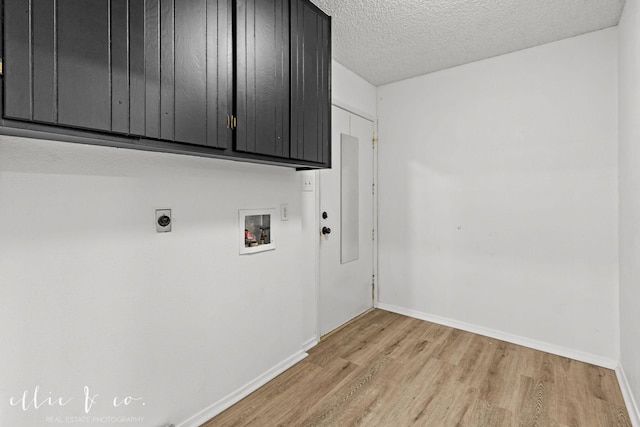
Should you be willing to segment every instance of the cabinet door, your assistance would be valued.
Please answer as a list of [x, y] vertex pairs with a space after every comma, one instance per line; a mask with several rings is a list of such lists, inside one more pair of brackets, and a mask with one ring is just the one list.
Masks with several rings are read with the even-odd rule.
[[5, 95], [4, 116], [8, 118], [55, 124], [96, 130], [129, 133], [129, 90], [128, 69], [129, 61], [127, 0], [60, 0], [56, 2], [48, 0], [4, 0], [4, 91]]
[[[128, 64], [130, 124], [128, 134], [216, 148], [229, 147], [232, 134], [226, 123], [232, 102], [232, 61], [231, 25], [232, 13], [231, 0], [147, 0], [141, 1], [111, 0], [112, 4], [119, 2], [129, 5]], [[126, 32], [117, 33], [112, 30], [112, 39], [123, 38]], [[112, 21], [117, 16], [112, 13]]]
[[331, 67], [330, 38], [330, 17], [306, 0], [291, 0], [291, 143], [290, 152], [291, 158], [327, 164], [330, 164], [330, 71]]
[[231, 109], [231, 15], [231, 0], [57, 0], [5, 0], [4, 40], [5, 44], [5, 94], [4, 117], [153, 138], [220, 148], [227, 148], [231, 135], [225, 120]]
[[5, 0], [5, 117], [22, 119], [102, 130], [111, 130], [110, 92], [111, 94], [109, 19], [109, 0], [67, 0], [56, 2], [45, 0]]
[[236, 114], [237, 118], [236, 141], [236, 151], [288, 158], [289, 152], [289, 0], [237, 0], [236, 5]]
[[144, 34], [140, 39], [144, 41], [144, 63], [138, 65], [137, 74], [144, 83], [140, 88], [144, 95], [138, 94], [136, 99], [142, 104], [143, 98], [146, 111], [144, 136], [172, 140], [178, 142], [226, 149], [232, 135], [226, 121], [231, 109], [231, 4], [231, 0], [146, 0], [146, 9], [144, 13]]
[[142, 1], [129, 1], [130, 15], [130, 74], [131, 134], [183, 143], [219, 148], [229, 147], [232, 134], [227, 125], [227, 117], [231, 111], [232, 87], [231, 0], [146, 0]]

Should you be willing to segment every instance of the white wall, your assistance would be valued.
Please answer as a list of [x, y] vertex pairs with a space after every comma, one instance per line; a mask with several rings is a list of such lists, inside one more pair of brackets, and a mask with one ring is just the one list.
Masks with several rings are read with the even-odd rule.
[[[620, 205], [619, 244], [620, 266], [620, 360], [631, 392], [637, 402], [640, 397], [640, 319], [638, 315], [640, 308], [640, 229], [639, 225], [640, 211], [640, 129], [640, 25], [640, 3], [636, 0], [627, 0], [619, 26], [619, 112], [620, 124], [619, 129]], [[637, 403], [634, 415], [638, 417]]]
[[347, 108], [352, 112], [366, 117], [376, 117], [376, 88], [361, 77], [334, 60], [332, 62], [332, 104]]
[[[84, 416], [84, 386], [99, 396], [88, 416], [118, 416], [143, 417], [144, 421], [125, 424], [157, 427], [182, 422], [300, 351], [309, 334], [304, 328], [304, 288], [313, 288], [313, 255], [301, 252], [301, 198], [298, 172], [290, 168], [254, 165], [203, 158], [4, 137], [0, 139], [0, 310], [0, 426], [51, 426], [46, 417]], [[283, 202], [289, 205], [290, 220], [278, 223], [277, 250], [249, 256], [238, 256], [238, 208], [279, 207]], [[74, 398], [68, 405], [23, 409], [8, 404], [10, 397], [20, 398], [26, 389], [31, 399], [37, 385], [42, 399]], [[171, 208], [174, 221], [172, 233], [156, 234], [154, 226], [155, 208]], [[143, 398], [127, 407], [113, 408], [112, 398], [130, 396]]]
[[617, 29], [613, 28], [427, 75], [378, 88], [379, 149], [380, 303], [460, 322], [535, 341], [560, 349], [613, 362], [618, 358], [617, 247]]

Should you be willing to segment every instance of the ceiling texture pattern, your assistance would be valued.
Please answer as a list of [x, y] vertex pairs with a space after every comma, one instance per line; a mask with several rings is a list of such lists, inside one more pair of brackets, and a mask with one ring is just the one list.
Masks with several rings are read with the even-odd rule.
[[333, 58], [376, 86], [551, 42], [617, 25], [624, 5], [624, 0], [313, 0], [313, 2], [332, 17], [333, 39]]

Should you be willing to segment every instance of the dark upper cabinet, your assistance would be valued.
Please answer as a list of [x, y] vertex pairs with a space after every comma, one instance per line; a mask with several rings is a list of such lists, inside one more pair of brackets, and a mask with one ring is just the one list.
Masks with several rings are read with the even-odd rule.
[[326, 164], [330, 165], [330, 122], [331, 118], [330, 109], [331, 54], [330, 47], [330, 18], [307, 0], [291, 0], [291, 131], [290, 158]]
[[4, 0], [5, 57], [4, 62], [5, 95], [4, 114], [6, 118], [32, 121], [153, 138], [225, 149], [230, 143], [232, 134], [225, 124], [232, 105], [231, 0], [57, 0]]
[[235, 40], [236, 62], [236, 112], [237, 120], [235, 147], [236, 151], [288, 158], [289, 152], [289, 0], [236, 0], [236, 23]]
[[330, 167], [330, 18], [306, 0], [0, 0], [3, 14], [2, 73], [3, 100], [0, 127], [35, 133], [41, 137], [51, 135], [72, 141], [84, 138], [98, 144], [211, 156], [230, 157], [295, 166]]

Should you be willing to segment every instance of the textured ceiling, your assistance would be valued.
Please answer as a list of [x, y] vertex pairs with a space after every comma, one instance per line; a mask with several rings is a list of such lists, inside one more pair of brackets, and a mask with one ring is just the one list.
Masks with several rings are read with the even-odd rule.
[[625, 0], [311, 0], [332, 17], [333, 37], [333, 58], [376, 86], [491, 57], [617, 25]]

